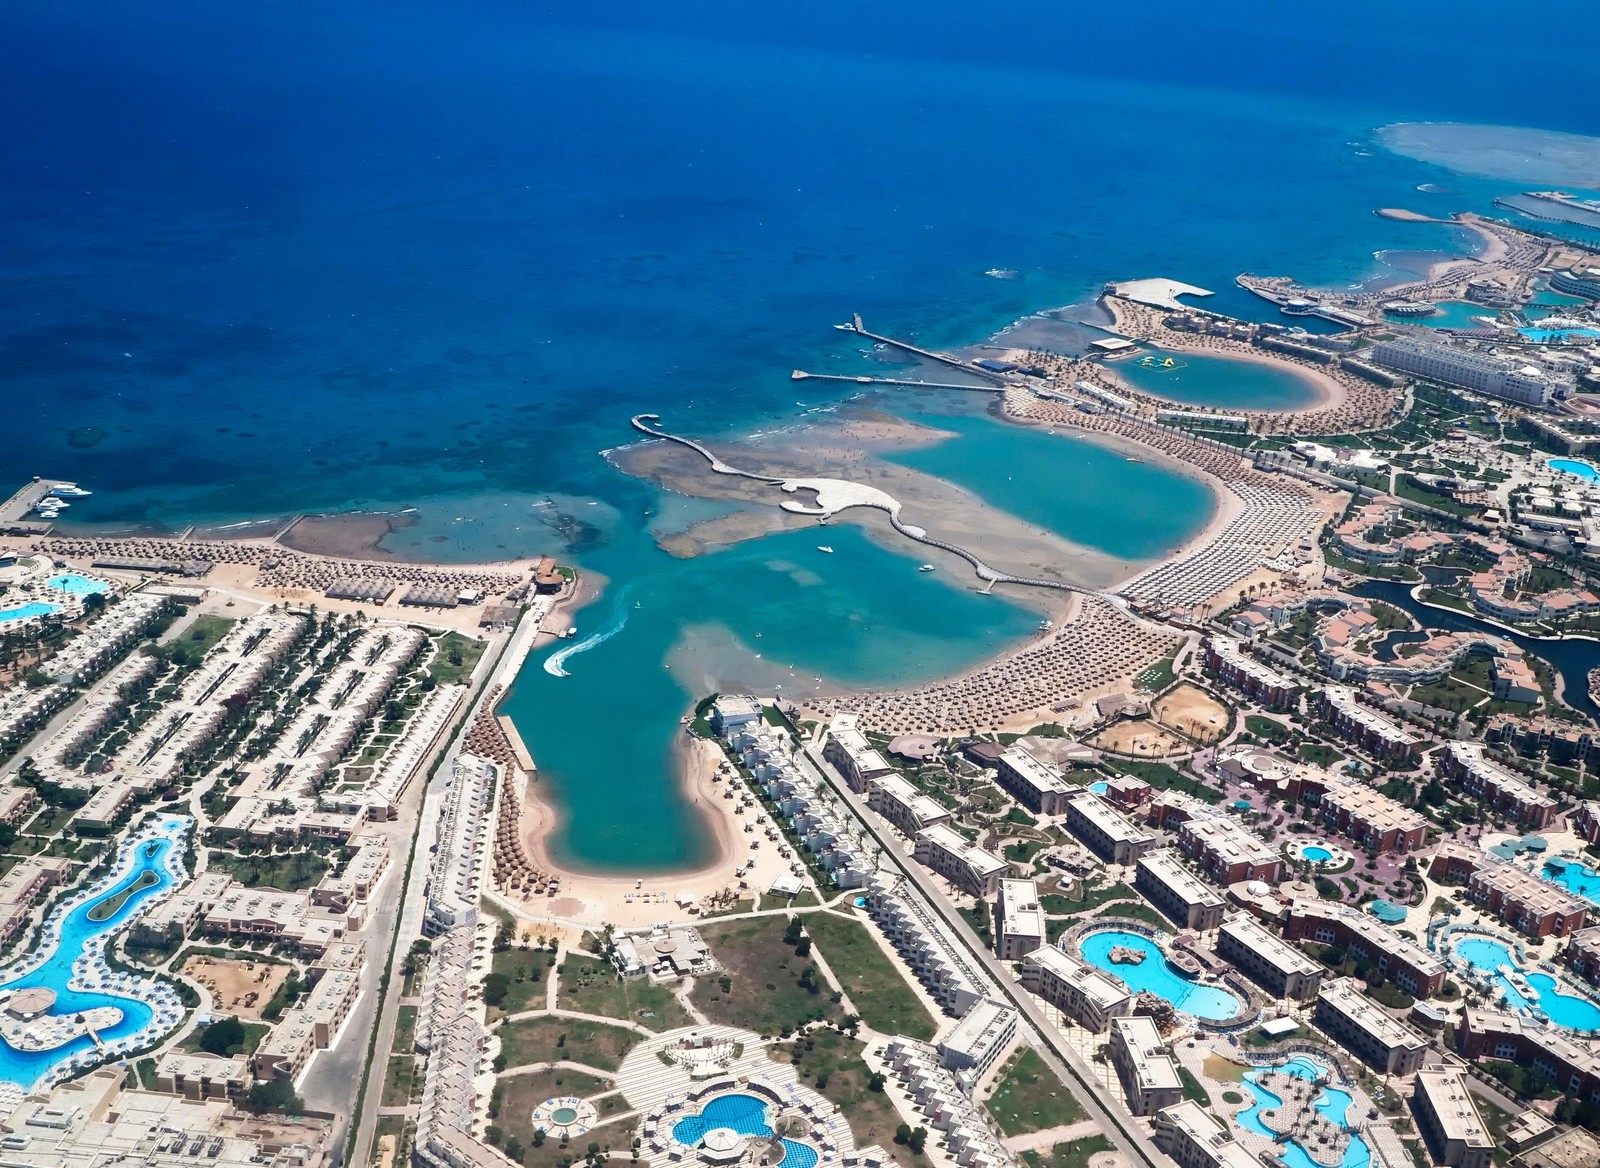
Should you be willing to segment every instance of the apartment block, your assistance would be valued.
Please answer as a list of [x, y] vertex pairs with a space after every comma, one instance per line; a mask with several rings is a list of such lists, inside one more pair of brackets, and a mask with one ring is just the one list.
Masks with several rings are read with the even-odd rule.
[[1289, 906], [1284, 925], [1284, 939], [1290, 941], [1310, 940], [1320, 944], [1338, 946], [1359, 962], [1370, 962], [1402, 989], [1418, 999], [1427, 999], [1443, 988], [1447, 968], [1438, 957], [1372, 917], [1348, 905], [1324, 900], [1296, 899]]
[[1261, 704], [1273, 708], [1286, 708], [1295, 698], [1298, 688], [1294, 680], [1252, 657], [1236, 639], [1209, 636], [1204, 646], [1204, 664], [1221, 678]]
[[1321, 814], [1325, 824], [1354, 841], [1379, 853], [1411, 853], [1425, 844], [1428, 820], [1419, 813], [1371, 788], [1354, 784], [1330, 783], [1321, 798]]
[[1262, 987], [1274, 998], [1309, 999], [1316, 994], [1327, 971], [1324, 967], [1247, 915], [1240, 913], [1222, 925], [1218, 936], [1217, 953]]
[[1439, 767], [1444, 776], [1496, 810], [1511, 817], [1520, 825], [1533, 831], [1548, 827], [1559, 813], [1555, 801], [1536, 790], [1520, 775], [1490, 758], [1482, 744], [1471, 742], [1450, 742], [1438, 755]]
[[1126, 1016], [1131, 1009], [1133, 997], [1125, 983], [1055, 946], [1044, 946], [1029, 954], [1023, 961], [1019, 978], [1024, 988], [1071, 1017], [1080, 1024], [1095, 1033], [1104, 1033], [1113, 1018]]
[[1407, 760], [1415, 754], [1422, 740], [1388, 717], [1361, 704], [1352, 688], [1329, 685], [1318, 694], [1316, 705], [1317, 712], [1343, 736], [1370, 754], [1388, 760]]
[[1465, 1074], [1458, 1068], [1435, 1068], [1418, 1072], [1412, 1104], [1419, 1128], [1427, 1142], [1436, 1164], [1450, 1168], [1487, 1168], [1491, 1164], [1495, 1143], [1468, 1090]]
[[1222, 885], [1254, 880], [1276, 883], [1283, 877], [1283, 857], [1278, 851], [1234, 819], [1211, 815], [1201, 818], [1193, 818], [1182, 824], [1178, 832], [1177, 845], [1213, 881]]
[[1057, 771], [1022, 748], [1013, 746], [1000, 755], [997, 761], [997, 776], [1000, 785], [1020, 803], [1035, 813], [1053, 815], [1063, 813], [1069, 797], [1079, 789], [1066, 782]]
[[995, 930], [997, 955], [1004, 961], [1017, 961], [1042, 946], [1046, 938], [1045, 916], [1040, 906], [1038, 887], [1033, 880], [1004, 879], [1000, 881], [1000, 893], [995, 905]]
[[1569, 1039], [1562, 1033], [1510, 1013], [1466, 1007], [1457, 1031], [1457, 1051], [1466, 1058], [1515, 1062], [1531, 1069], [1569, 1097], [1593, 1104], [1600, 1104], [1600, 1054]]
[[1130, 1112], [1136, 1116], [1150, 1115], [1181, 1100], [1183, 1096], [1183, 1084], [1178, 1072], [1178, 1065], [1165, 1045], [1154, 1021], [1144, 1015], [1113, 1018], [1110, 1024], [1110, 1058], [1124, 1089]]
[[1228, 1130], [1202, 1106], [1193, 1100], [1185, 1100], [1156, 1113], [1153, 1136], [1155, 1145], [1176, 1161], [1180, 1168], [1262, 1168], [1262, 1161], [1232, 1137]]
[[879, 751], [874, 748], [860, 730], [857, 716], [852, 714], [838, 714], [830, 721], [828, 736], [822, 747], [823, 756], [840, 771], [853, 791], [860, 793], [871, 780], [894, 773], [894, 769]]
[[1587, 901], [1510, 863], [1496, 861], [1479, 867], [1468, 879], [1467, 889], [1470, 899], [1529, 937], [1570, 936], [1585, 925], [1591, 906]]
[[1171, 849], [1162, 849], [1139, 860], [1136, 869], [1135, 887], [1156, 907], [1181, 927], [1201, 931], [1212, 929], [1220, 925], [1225, 911], [1225, 902], [1220, 894], [1186, 867], [1177, 853]]
[[1118, 864], [1131, 864], [1153, 849], [1157, 841], [1152, 833], [1135, 823], [1094, 794], [1084, 791], [1068, 801], [1066, 827], [1102, 858]]
[[1324, 985], [1319, 991], [1314, 1018], [1317, 1025], [1333, 1039], [1382, 1072], [1409, 1076], [1421, 1067], [1430, 1041], [1411, 1027], [1397, 1020], [1363, 992], [1352, 978], [1341, 978]]
[[1009, 871], [1009, 863], [968, 840], [947, 823], [940, 823], [920, 833], [915, 840], [914, 857], [958, 887], [977, 896], [987, 897], [996, 893], [1003, 875]]
[[910, 781], [897, 773], [871, 780], [866, 789], [867, 805], [908, 837], [912, 837], [934, 825], [948, 822], [951, 817], [949, 810], [914, 786]]

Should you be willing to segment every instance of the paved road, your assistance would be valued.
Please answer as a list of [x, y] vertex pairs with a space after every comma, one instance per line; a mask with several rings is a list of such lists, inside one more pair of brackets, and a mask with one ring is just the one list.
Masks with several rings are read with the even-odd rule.
[[917, 864], [907, 862], [902, 847], [810, 742], [797, 760], [806, 763], [830, 786], [882, 849], [882, 855], [910, 880], [989, 976], [996, 993], [1013, 1004], [1021, 1015], [1019, 1030], [1030, 1031], [1041, 1056], [1131, 1164], [1149, 1168], [1170, 1168], [1166, 1157], [1158, 1151], [1133, 1118], [1122, 1113], [1120, 1105], [1100, 1086], [1094, 1073], [1032, 1000], [1016, 983], [1010, 972], [975, 935], [966, 921]]
[[[371, 1161], [388, 1055], [392, 1048], [403, 990], [402, 966], [412, 940], [421, 936], [425, 889], [443, 796], [443, 782], [434, 781], [424, 789], [410, 879], [389, 911], [398, 915], [398, 942], [394, 947], [387, 992], [378, 1009], [377, 1035], [373, 1050], [372, 1070], [358, 1108], [359, 1120], [348, 1163], [357, 1168], [365, 1168]], [[538, 620], [527, 619], [495, 653], [486, 653], [471, 677], [472, 689], [461, 731], [451, 738], [435, 774], [448, 775], [460, 750], [466, 727], [470, 726], [486, 698], [489, 680], [497, 674], [503, 661], [516, 660], [516, 651], [538, 634]], [[372, 967], [376, 971], [387, 957], [389, 939], [397, 934], [392, 930], [372, 937], [369, 943], [384, 947]], [[360, 1081], [360, 1064], [351, 1072], [352, 1083]], [[364, 1064], [366, 1047], [360, 1044], [360, 1058]]]

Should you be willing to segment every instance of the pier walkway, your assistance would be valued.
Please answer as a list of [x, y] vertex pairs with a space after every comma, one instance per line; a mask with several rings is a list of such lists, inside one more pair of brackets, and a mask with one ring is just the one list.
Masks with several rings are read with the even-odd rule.
[[1126, 602], [1108, 593], [1054, 579], [1022, 577], [993, 568], [966, 549], [931, 536], [921, 527], [906, 523], [900, 517], [900, 501], [882, 491], [843, 480], [822, 478], [790, 479], [761, 475], [731, 466], [694, 440], [667, 432], [648, 424], [660, 422], [659, 414], [640, 414], [630, 420], [634, 428], [653, 437], [677, 443], [697, 452], [708, 461], [715, 473], [741, 477], [778, 486], [787, 492], [805, 489], [814, 491], [819, 499], [815, 508], [788, 501], [781, 506], [792, 513], [812, 515], [824, 520], [852, 506], [868, 506], [885, 512], [896, 531], [915, 542], [945, 551], [966, 561], [985, 584], [985, 591], [1000, 583], [1052, 589], [1100, 597], [1120, 605]]
[[46, 534], [53, 526], [49, 521], [30, 517], [35, 506], [58, 486], [68, 485], [66, 480], [55, 480], [36, 477], [15, 492], [0, 505], [0, 528], [15, 534]]
[[955, 368], [969, 374], [991, 382], [998, 387], [1007, 384], [1002, 376], [964, 359], [949, 354], [923, 348], [901, 340], [868, 331], [864, 326], [860, 313], [854, 313], [851, 322], [835, 325], [836, 329], [854, 333], [880, 344], [901, 350], [923, 358]]
[[807, 380], [812, 379], [866, 385], [886, 385], [909, 388], [957, 390], [974, 392], [1003, 393], [1007, 387], [999, 385], [975, 385], [956, 383], [932, 382], [909, 379], [873, 376], [813, 373], [797, 369], [791, 372], [791, 380]]

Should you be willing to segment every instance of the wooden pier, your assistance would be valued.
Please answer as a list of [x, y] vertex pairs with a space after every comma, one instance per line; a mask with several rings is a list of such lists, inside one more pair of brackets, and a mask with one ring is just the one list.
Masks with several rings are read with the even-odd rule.
[[68, 480], [56, 480], [36, 477], [0, 504], [0, 530], [13, 534], [43, 535], [49, 532], [53, 526], [50, 521], [33, 517], [33, 508], [57, 487], [66, 484]]
[[860, 313], [854, 313], [850, 323], [835, 325], [838, 330], [855, 333], [875, 342], [905, 351], [917, 356], [958, 369], [967, 374], [989, 381], [999, 388], [1005, 386], [1005, 379], [1000, 375], [961, 358], [949, 354], [927, 349], [890, 337], [870, 332], [865, 327]]
[[910, 379], [857, 375], [821, 374], [796, 369], [790, 374], [793, 381], [812, 379], [866, 385], [883, 385], [909, 388], [972, 391], [989, 393], [1004, 392], [1004, 385], [976, 385], [957, 383], [930, 382]]

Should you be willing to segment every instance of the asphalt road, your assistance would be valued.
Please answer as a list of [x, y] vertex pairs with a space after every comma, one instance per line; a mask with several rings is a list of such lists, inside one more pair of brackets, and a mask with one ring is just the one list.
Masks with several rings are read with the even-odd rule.
[[1167, 1157], [1157, 1149], [1132, 1117], [1121, 1113], [1120, 1105], [1108, 1096], [1092, 1071], [1026, 993], [1018, 986], [1010, 972], [977, 937], [963, 917], [916, 864], [906, 862], [901, 844], [868, 810], [842, 778], [809, 742], [800, 757], [825, 780], [880, 847], [883, 855], [915, 885], [991, 979], [991, 990], [1020, 1011], [1019, 1029], [1030, 1035], [1044, 1060], [1131, 1165], [1149, 1168], [1169, 1168]]

